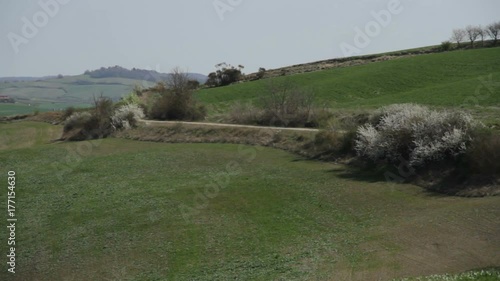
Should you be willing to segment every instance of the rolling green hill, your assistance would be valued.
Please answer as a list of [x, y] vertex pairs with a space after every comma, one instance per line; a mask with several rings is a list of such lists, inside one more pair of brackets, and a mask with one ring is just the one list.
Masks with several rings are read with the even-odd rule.
[[[301, 87], [310, 88], [314, 91], [319, 99], [335, 108], [371, 108], [394, 103], [412, 102], [440, 106], [464, 106], [469, 107], [476, 104], [482, 106], [500, 106], [500, 48], [487, 48], [489, 49], [465, 50], [415, 56], [357, 66], [338, 68], [296, 75], [273, 78], [278, 80], [289, 79]], [[264, 94], [269, 80], [265, 79], [257, 81], [238, 84], [220, 88], [205, 89], [198, 92], [198, 96], [201, 101], [222, 108], [235, 101], [255, 101]], [[479, 88], [479, 96], [476, 95]], [[484, 83], [480, 81], [490, 81]]]

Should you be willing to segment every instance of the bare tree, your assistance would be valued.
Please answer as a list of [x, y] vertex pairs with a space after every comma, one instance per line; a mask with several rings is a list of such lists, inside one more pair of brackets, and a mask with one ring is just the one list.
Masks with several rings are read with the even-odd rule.
[[282, 81], [269, 81], [267, 88], [267, 94], [261, 100], [264, 110], [263, 122], [265, 125], [291, 127], [296, 127], [307, 126], [308, 123], [311, 123], [314, 111], [315, 95], [311, 90], [301, 89], [290, 80], [286, 80]]
[[470, 40], [472, 49], [474, 47], [474, 43], [480, 35], [480, 28], [476, 26], [468, 25], [465, 30], [466, 30], [467, 35], [469, 40]]
[[485, 28], [483, 28], [480, 24], [478, 27], [477, 25], [477, 29], [478, 37], [482, 38], [481, 39], [481, 46], [485, 47], [484, 46], [484, 37], [488, 35], [487, 34], [485, 30]]
[[184, 71], [179, 67], [176, 67], [172, 69], [170, 74], [169, 74], [168, 78], [165, 82], [168, 89], [176, 95], [183, 95], [190, 91], [189, 82], [189, 77], [188, 73]]
[[465, 30], [461, 29], [454, 29], [452, 33], [451, 41], [456, 42], [458, 47], [460, 47], [460, 41], [461, 43], [464, 39], [466, 35], [466, 34]]
[[160, 95], [155, 101], [148, 113], [150, 118], [161, 120], [185, 120], [190, 121], [203, 119], [206, 115], [206, 111], [204, 107], [197, 104], [196, 100], [193, 97], [193, 91], [190, 85], [189, 75], [180, 68], [176, 67], [171, 72], [168, 78], [165, 82], [161, 82], [151, 89], [154, 92]]
[[491, 24], [487, 26], [485, 30], [489, 37], [491, 37], [494, 41], [494, 45], [496, 45], [500, 31], [500, 21]]

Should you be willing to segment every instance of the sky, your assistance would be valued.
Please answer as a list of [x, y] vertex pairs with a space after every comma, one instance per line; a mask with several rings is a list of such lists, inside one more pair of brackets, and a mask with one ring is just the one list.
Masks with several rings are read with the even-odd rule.
[[262, 67], [269, 69], [327, 59], [384, 52], [438, 44], [449, 39], [454, 28], [463, 28], [470, 24], [484, 26], [500, 19], [500, 1], [494, 0], [216, 0], [0, 0], [0, 77], [15, 76], [76, 75], [88, 70], [117, 65], [129, 68], [149, 69], [166, 72], [177, 66], [191, 72], [207, 74], [215, 69], [215, 65], [222, 62], [245, 66], [244, 73], [251, 73]]

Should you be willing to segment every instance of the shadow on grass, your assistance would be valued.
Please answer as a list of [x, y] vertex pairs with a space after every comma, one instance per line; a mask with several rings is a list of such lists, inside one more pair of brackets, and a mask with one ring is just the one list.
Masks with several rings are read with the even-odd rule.
[[453, 196], [464, 197], [483, 197], [500, 195], [499, 182], [496, 177], [477, 175], [472, 175], [462, 170], [458, 169], [449, 163], [435, 163], [423, 169], [418, 170], [411, 174], [406, 171], [400, 171], [396, 165], [380, 165], [355, 162], [347, 165], [327, 171], [339, 178], [370, 183], [378, 183], [385, 182], [395, 184], [412, 184], [421, 187], [424, 194], [428, 196], [437, 198]]
[[384, 171], [357, 169], [359, 168], [349, 167], [348, 166], [344, 168], [337, 168], [329, 170], [328, 172], [333, 174], [337, 177], [344, 179], [366, 182], [372, 183], [383, 182], [387, 181], [384, 175]]

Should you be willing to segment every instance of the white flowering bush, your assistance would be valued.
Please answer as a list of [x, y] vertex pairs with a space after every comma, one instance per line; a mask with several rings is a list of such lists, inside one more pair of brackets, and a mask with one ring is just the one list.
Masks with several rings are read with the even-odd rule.
[[67, 132], [77, 128], [81, 127], [92, 119], [92, 114], [88, 112], [76, 112], [72, 114], [64, 121], [64, 132]]
[[138, 105], [134, 104], [128, 104], [121, 106], [117, 109], [116, 109], [114, 113], [111, 117], [111, 123], [114, 129], [114, 130], [127, 129], [136, 126], [137, 122], [145, 117], [143, 110]]
[[432, 110], [424, 106], [412, 104], [398, 104], [382, 108], [374, 113], [370, 119], [370, 123], [360, 126], [357, 131], [357, 138], [355, 142], [355, 149], [358, 155], [373, 160], [387, 160], [391, 162], [396, 162], [402, 157], [408, 159], [411, 166], [419, 166], [429, 161], [439, 161], [448, 156], [456, 156], [465, 152], [472, 138], [472, 131], [481, 124], [475, 121], [469, 114], [461, 112], [443, 111]]

